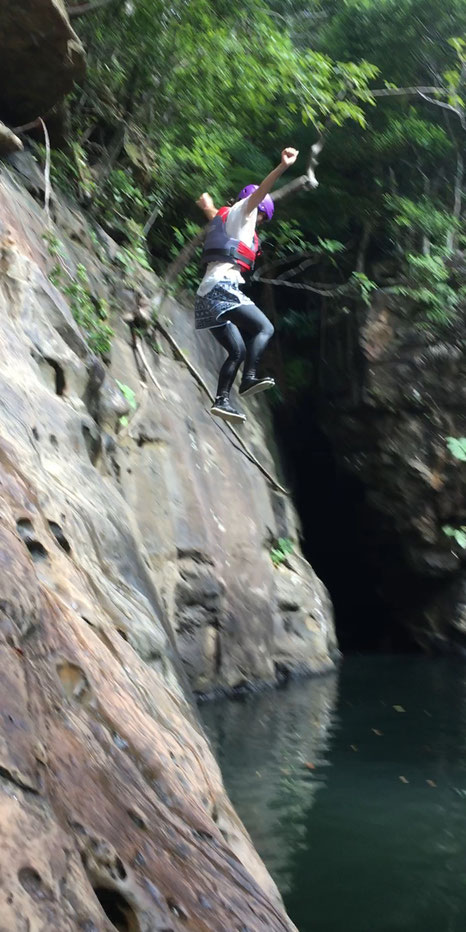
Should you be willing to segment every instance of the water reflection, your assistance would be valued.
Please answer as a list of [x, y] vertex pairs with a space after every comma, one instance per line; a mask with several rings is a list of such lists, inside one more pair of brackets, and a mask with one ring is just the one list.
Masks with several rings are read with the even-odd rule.
[[306, 843], [306, 812], [312, 804], [316, 793], [326, 783], [327, 751], [331, 734], [335, 725], [334, 714], [337, 697], [337, 675], [294, 683], [284, 690], [267, 692], [240, 700], [201, 705], [201, 714], [221, 768], [227, 789], [260, 854], [283, 893], [289, 888], [292, 855]]
[[230, 795], [285, 898], [287, 909], [301, 932], [462, 932], [466, 927], [466, 674], [464, 666], [446, 659], [362, 657], [345, 660], [338, 683], [335, 678], [297, 683], [282, 692], [265, 694], [239, 703], [225, 703], [201, 709], [210, 731]]

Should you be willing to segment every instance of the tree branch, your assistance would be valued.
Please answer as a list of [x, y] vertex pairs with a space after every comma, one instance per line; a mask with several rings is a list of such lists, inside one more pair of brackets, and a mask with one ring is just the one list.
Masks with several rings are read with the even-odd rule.
[[436, 100], [429, 97], [420, 91], [418, 91], [419, 96], [426, 101], [431, 104], [433, 104], [451, 112], [452, 112], [459, 117], [461, 125], [463, 129], [466, 129], [465, 118], [464, 114], [459, 110], [451, 105], [442, 101]]
[[437, 86], [429, 86], [425, 87], [421, 86], [410, 86], [412, 87], [398, 88], [382, 88], [370, 90], [370, 94], [375, 97], [394, 96], [400, 96], [413, 95], [421, 93], [435, 93], [448, 94], [448, 90]]
[[309, 291], [325, 297], [332, 297], [345, 293], [345, 289], [349, 283], [334, 288], [331, 286], [324, 285], [320, 288], [302, 283], [291, 282], [281, 278], [274, 279], [264, 278], [260, 276], [254, 278], [254, 281], [268, 284]]
[[318, 158], [323, 148], [325, 139], [323, 133], [316, 142], [310, 147], [306, 173], [291, 181], [271, 194], [272, 199], [277, 202], [290, 195], [304, 189], [314, 189], [318, 187], [318, 182], [315, 173], [318, 163]]

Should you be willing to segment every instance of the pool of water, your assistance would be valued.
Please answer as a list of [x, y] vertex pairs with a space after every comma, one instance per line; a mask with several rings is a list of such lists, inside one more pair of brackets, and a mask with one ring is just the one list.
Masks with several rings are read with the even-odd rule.
[[462, 932], [466, 929], [466, 668], [456, 661], [410, 657], [359, 656], [346, 658], [338, 675], [293, 683], [277, 692], [201, 706], [201, 714], [223, 772], [226, 787], [257, 848], [281, 890], [289, 913], [301, 932]]

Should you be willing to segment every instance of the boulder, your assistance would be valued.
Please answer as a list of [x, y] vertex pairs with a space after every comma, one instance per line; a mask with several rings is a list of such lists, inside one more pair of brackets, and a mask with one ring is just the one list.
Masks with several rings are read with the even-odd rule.
[[62, 0], [4, 0], [0, 6], [0, 117], [13, 125], [19, 125], [46, 115], [71, 89], [75, 81], [83, 77], [85, 69], [85, 58], [83, 46], [71, 26]]

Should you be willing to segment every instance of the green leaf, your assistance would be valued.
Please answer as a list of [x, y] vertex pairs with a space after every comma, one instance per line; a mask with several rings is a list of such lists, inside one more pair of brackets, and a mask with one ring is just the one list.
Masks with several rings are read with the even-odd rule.
[[133, 390], [127, 385], [121, 382], [117, 379], [115, 379], [116, 383], [118, 387], [130, 406], [133, 410], [137, 408], [136, 396]]
[[456, 437], [447, 437], [446, 440], [447, 446], [449, 450], [455, 458], [461, 461], [466, 462], [466, 437], [454, 438]]

